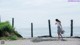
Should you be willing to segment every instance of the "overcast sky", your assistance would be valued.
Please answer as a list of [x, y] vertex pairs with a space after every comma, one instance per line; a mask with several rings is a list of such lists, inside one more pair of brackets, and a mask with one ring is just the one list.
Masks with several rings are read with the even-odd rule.
[[52, 20], [51, 21], [52, 28], [53, 27], [55, 26], [55, 19], [57, 18], [61, 20], [63, 26], [70, 26], [70, 20], [73, 19], [74, 21], [74, 26], [80, 26], [80, 2], [68, 2], [68, 0], [0, 0], [0, 13], [2, 20], [3, 21], [7, 21], [8, 19], [11, 23], [11, 18], [14, 17], [15, 19], [15, 27], [18, 28], [26, 28], [30, 27], [30, 23], [33, 22], [34, 24], [35, 29], [37, 27], [47, 27], [48, 25], [48, 19]]

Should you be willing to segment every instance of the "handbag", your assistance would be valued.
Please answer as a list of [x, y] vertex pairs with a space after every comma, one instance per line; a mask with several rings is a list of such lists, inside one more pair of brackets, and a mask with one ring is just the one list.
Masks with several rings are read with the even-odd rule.
[[64, 34], [65, 31], [63, 30], [62, 29], [61, 34]]

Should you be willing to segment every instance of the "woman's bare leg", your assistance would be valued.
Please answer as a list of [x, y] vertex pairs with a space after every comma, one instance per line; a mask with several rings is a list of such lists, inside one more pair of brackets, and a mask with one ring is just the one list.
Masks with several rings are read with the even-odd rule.
[[61, 33], [60, 35], [63, 41], [63, 37]]
[[58, 34], [58, 40], [60, 40], [60, 34]]

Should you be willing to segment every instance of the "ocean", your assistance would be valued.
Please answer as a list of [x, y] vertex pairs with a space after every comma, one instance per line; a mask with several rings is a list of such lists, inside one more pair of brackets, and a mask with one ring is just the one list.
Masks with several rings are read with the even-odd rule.
[[[33, 37], [41, 36], [48, 35], [49, 35], [49, 29], [47, 28], [34, 28], [33, 31]], [[22, 38], [30, 38], [31, 36], [31, 28], [16, 28], [16, 31], [24, 37]], [[69, 36], [67, 37], [69, 37], [70, 35], [70, 31], [71, 31], [70, 27], [63, 27], [64, 32], [65, 31], [63, 35], [65, 37]], [[80, 27], [74, 27], [73, 30], [73, 36], [80, 36]], [[56, 27], [52, 27], [51, 29], [51, 33], [53, 37], [57, 37], [57, 28]]]

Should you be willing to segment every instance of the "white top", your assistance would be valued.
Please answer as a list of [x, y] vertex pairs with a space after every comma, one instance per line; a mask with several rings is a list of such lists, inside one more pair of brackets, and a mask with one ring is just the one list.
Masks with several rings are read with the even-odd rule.
[[62, 26], [60, 22], [56, 22], [58, 28], [59, 26], [62, 30]]

